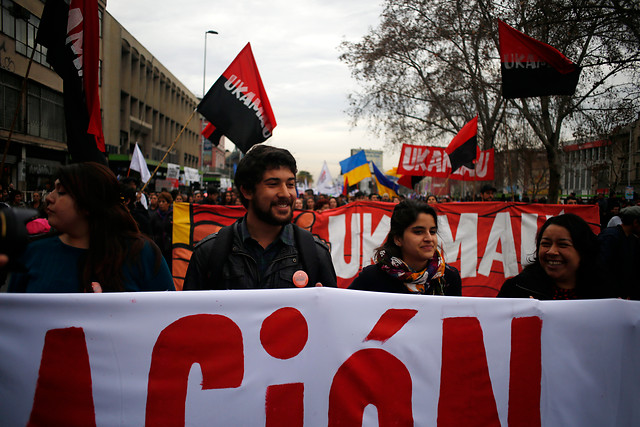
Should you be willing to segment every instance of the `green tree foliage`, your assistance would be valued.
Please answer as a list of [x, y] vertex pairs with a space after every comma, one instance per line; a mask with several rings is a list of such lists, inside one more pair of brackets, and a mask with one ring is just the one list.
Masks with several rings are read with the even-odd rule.
[[313, 178], [310, 172], [302, 170], [300, 171], [299, 171], [296, 178], [298, 183], [304, 183], [305, 181], [311, 186], [313, 182]]

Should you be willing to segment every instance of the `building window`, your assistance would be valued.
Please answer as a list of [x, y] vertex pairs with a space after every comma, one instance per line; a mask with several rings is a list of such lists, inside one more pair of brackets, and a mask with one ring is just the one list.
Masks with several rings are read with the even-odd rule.
[[[21, 79], [14, 74], [0, 69], [0, 128], [9, 129], [11, 126], [17, 105], [21, 90]], [[24, 120], [17, 120], [15, 127], [15, 131], [24, 133]]]
[[5, 34], [9, 35], [11, 38], [15, 38], [15, 19], [12, 12], [14, 5], [13, 0], [0, 0], [2, 9], [0, 16], [0, 25], [1, 31]]
[[129, 136], [128, 132], [122, 131], [120, 131], [120, 147], [125, 149], [128, 151], [126, 152], [131, 152], [129, 149], [128, 145], [129, 141]]
[[46, 87], [34, 84], [29, 84], [27, 92], [27, 134], [57, 141], [64, 141], [65, 137], [65, 119], [62, 94], [54, 91]]
[[15, 34], [16, 52], [21, 54], [26, 55], [27, 49], [27, 21], [22, 19], [16, 19], [15, 30]]
[[[33, 61], [48, 67], [50, 66], [46, 61], [46, 48], [39, 44], [36, 47], [36, 40], [40, 19], [23, 8], [14, 4], [12, 13], [15, 18], [15, 34], [16, 52], [28, 57], [30, 57], [34, 48]], [[4, 33], [5, 7], [6, 0], [3, 0], [3, 31]]]
[[102, 34], [103, 16], [103, 10], [99, 8], [98, 9], [98, 24], [99, 34], [99, 38], [102, 38]]

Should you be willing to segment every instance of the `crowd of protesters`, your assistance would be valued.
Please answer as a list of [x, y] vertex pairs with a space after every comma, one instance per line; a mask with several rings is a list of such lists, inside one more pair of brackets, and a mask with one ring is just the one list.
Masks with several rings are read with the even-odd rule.
[[[612, 195], [607, 198], [602, 195], [586, 200], [574, 194], [563, 197], [561, 203], [569, 205], [589, 204], [598, 206], [601, 221], [599, 234], [593, 233], [581, 218], [571, 214], [555, 217], [547, 221], [537, 234], [534, 262], [517, 276], [507, 280], [499, 297], [529, 297], [541, 299], [564, 299], [610, 297], [640, 299], [637, 283], [640, 272], [640, 207], [638, 199], [629, 200]], [[73, 265], [88, 257], [94, 268], [98, 256], [104, 255], [104, 246], [110, 237], [102, 233], [91, 249], [88, 242], [97, 239], [97, 231], [92, 231], [96, 216], [111, 221], [104, 213], [111, 209], [100, 192], [106, 188], [119, 190], [119, 203], [137, 227], [132, 228], [127, 219], [120, 228], [129, 229], [131, 233], [120, 239], [120, 249], [126, 248], [125, 239], [137, 242], [133, 248], [138, 258], [146, 251], [145, 259], [153, 259], [153, 252], [160, 255], [167, 270], [172, 266], [173, 209], [176, 203], [248, 207], [236, 188], [220, 189], [211, 185], [206, 190], [182, 188], [178, 190], [141, 193], [136, 179], [124, 178], [118, 182], [110, 171], [102, 178], [107, 184], [102, 183], [91, 190], [82, 185], [81, 190], [60, 187], [58, 179], [54, 188], [41, 189], [26, 194], [10, 186], [1, 188], [0, 201], [3, 207], [32, 208], [36, 219], [28, 224], [27, 231], [34, 236], [55, 232], [58, 240], [50, 240], [48, 245], [59, 245], [83, 227], [84, 256], [75, 254], [64, 262]], [[312, 190], [291, 192], [292, 210], [307, 210], [321, 213], [359, 201], [395, 203], [400, 216], [409, 209], [415, 216], [404, 220], [400, 228], [376, 251], [378, 267], [402, 261], [406, 271], [397, 273], [414, 279], [427, 271], [417, 273], [401, 259], [414, 256], [396, 243], [420, 238], [402, 234], [409, 230], [426, 228], [411, 223], [419, 217], [424, 223], [434, 211], [427, 206], [439, 203], [455, 202], [449, 195], [433, 194], [394, 196], [358, 191], [336, 196], [317, 194]], [[544, 198], [532, 199], [501, 194], [491, 185], [483, 185], [478, 193], [465, 195], [455, 201], [547, 203]], [[106, 290], [137, 290], [146, 288], [130, 281], [131, 267], [125, 258], [117, 257], [116, 271], [126, 271], [124, 281], [121, 273], [116, 274], [116, 282], [112, 282], [104, 272], [97, 275]], [[76, 223], [56, 222], [56, 209], [49, 208], [68, 192], [72, 193], [76, 211], [71, 217]], [[454, 294], [459, 294], [459, 278], [437, 253], [432, 250], [431, 257], [425, 261], [447, 271], [448, 283], [454, 283]], [[78, 186], [85, 177], [90, 176], [86, 171], [63, 166], [58, 176]], [[70, 285], [86, 290], [95, 282], [89, 273], [83, 273], [83, 282]], [[45, 248], [29, 256], [33, 263], [51, 249], [46, 245], [38, 244]], [[403, 286], [394, 285], [384, 289], [388, 292], [396, 286], [404, 292], [416, 288], [412, 285]], [[372, 266], [365, 273], [377, 277], [383, 274]], [[24, 276], [16, 275], [14, 290], [19, 289]], [[370, 289], [373, 285], [360, 286], [364, 281], [356, 279], [357, 289]], [[428, 226], [426, 235], [437, 234], [437, 223], [430, 230]], [[46, 281], [41, 274], [37, 286], [44, 287]], [[428, 285], [419, 287], [433, 293], [434, 288]], [[80, 177], [69, 178], [69, 170]], [[161, 289], [172, 289], [169, 285], [163, 284]], [[396, 260], [392, 261], [388, 254], [395, 254]], [[112, 231], [113, 238], [120, 234]]]

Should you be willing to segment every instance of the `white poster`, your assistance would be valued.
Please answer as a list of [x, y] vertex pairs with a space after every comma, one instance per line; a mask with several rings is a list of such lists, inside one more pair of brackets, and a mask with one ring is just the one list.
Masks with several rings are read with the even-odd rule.
[[199, 172], [197, 169], [186, 167], [183, 168], [184, 172], [185, 179], [188, 183], [195, 182], [199, 182], [200, 178]]
[[180, 168], [179, 164], [167, 163], [167, 174], [166, 178], [169, 179], [179, 179], [180, 172]]

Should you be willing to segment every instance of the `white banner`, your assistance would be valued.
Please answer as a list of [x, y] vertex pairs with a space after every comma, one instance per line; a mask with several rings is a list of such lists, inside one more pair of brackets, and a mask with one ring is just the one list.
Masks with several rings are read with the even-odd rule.
[[179, 164], [167, 163], [167, 174], [166, 178], [169, 179], [179, 179], [180, 172], [180, 168]]
[[398, 425], [435, 426], [537, 425], [554, 426], [640, 426], [640, 302], [619, 300], [571, 301], [504, 300], [489, 298], [439, 297], [374, 293], [337, 289], [303, 289], [101, 294], [0, 295], [0, 423], [4, 426], [44, 425], [151, 426], [161, 425], [276, 426]]
[[185, 180], [189, 183], [194, 182], [199, 182], [200, 178], [200, 175], [198, 170], [193, 168], [185, 167], [183, 168]]

